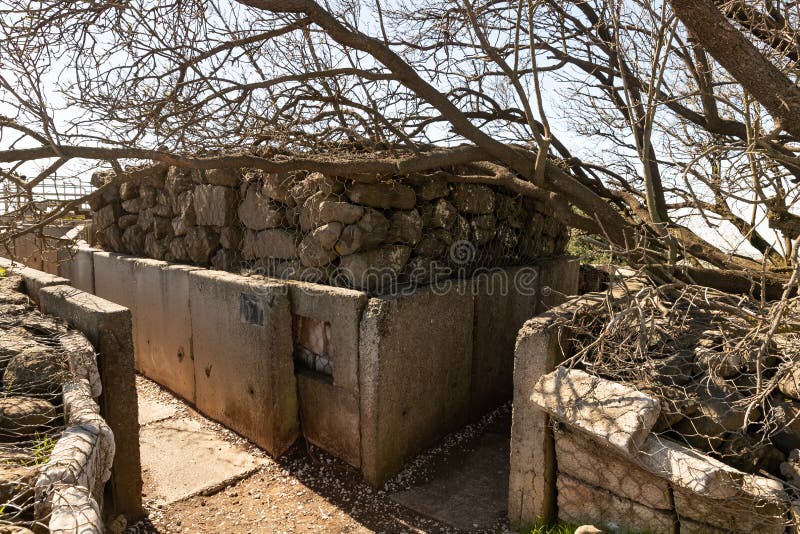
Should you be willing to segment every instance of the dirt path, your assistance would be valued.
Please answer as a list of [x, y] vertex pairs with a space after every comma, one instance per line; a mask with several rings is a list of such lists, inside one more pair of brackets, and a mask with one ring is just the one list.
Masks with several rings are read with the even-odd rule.
[[[204, 533], [331, 532], [354, 533], [385, 532], [460, 532], [464, 531], [413, 511], [395, 501], [392, 495], [407, 494], [414, 483], [427, 481], [435, 471], [441, 451], [420, 457], [399, 479], [390, 485], [393, 494], [375, 490], [363, 482], [355, 469], [301, 440], [282, 458], [274, 460], [242, 438], [198, 414], [154, 383], [140, 377], [136, 380], [139, 393], [144, 489], [144, 496], [148, 517], [125, 530], [131, 533]], [[506, 530], [499, 513], [493, 526], [476, 531], [502, 532]]]

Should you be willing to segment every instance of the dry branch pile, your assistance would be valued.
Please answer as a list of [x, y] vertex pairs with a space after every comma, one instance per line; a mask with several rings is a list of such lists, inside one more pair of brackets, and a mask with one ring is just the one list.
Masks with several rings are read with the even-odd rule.
[[656, 432], [707, 453], [742, 471], [780, 477], [800, 493], [800, 362], [800, 298], [787, 298], [771, 303], [725, 293], [697, 285], [669, 284], [660, 286], [647, 285], [620, 298], [605, 300], [603, 308], [595, 308], [589, 313], [579, 312], [562, 324], [573, 349], [565, 365], [580, 367], [597, 376], [629, 384], [659, 399], [662, 405]]

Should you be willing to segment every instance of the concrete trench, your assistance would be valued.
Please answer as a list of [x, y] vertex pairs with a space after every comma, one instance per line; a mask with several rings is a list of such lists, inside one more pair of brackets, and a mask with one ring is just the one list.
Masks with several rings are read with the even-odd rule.
[[[480, 281], [460, 281], [445, 293], [422, 289], [399, 297], [371, 298], [364, 292], [315, 284], [251, 277], [111, 253], [84, 247], [61, 259], [60, 273], [75, 285], [131, 310], [137, 371], [163, 386], [201, 414], [244, 437], [274, 457], [282, 455], [300, 436], [360, 471], [366, 481], [379, 488], [416, 458], [445, 437], [469, 428], [511, 397], [514, 346], [518, 328], [529, 318], [577, 290], [578, 268], [576, 260], [558, 259], [541, 261], [535, 268], [537, 291], [500, 295]], [[459, 495], [465, 480], [476, 480], [475, 466], [486, 465], [497, 475], [488, 508], [506, 499], [508, 435], [498, 431], [474, 448], [483, 452], [462, 455], [463, 467], [443, 469], [416, 488], [397, 486], [397, 502], [419, 509], [423, 515], [445, 518], [447, 509], [460, 510], [450, 519], [464, 528], [483, 523], [454, 501], [438, 508], [421, 506], [435, 495]], [[164, 428], [164, 421], [149, 421], [142, 425], [143, 440], [149, 435], [193, 435], [192, 428]], [[154, 453], [143, 441], [143, 456]], [[164, 478], [175, 481], [183, 476], [174, 473]], [[466, 494], [464, 502], [475, 501]]]

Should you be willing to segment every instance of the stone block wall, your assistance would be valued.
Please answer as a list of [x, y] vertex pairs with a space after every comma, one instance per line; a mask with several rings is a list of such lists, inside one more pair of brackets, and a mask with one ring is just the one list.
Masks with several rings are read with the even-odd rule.
[[513, 526], [527, 526], [539, 519], [555, 519], [578, 524], [593, 524], [610, 532], [688, 532], [781, 533], [794, 524], [790, 499], [781, 480], [745, 473], [652, 431], [662, 411], [659, 401], [627, 385], [596, 377], [580, 370], [557, 367], [570, 352], [561, 335], [558, 318], [588, 312], [605, 302], [605, 294], [586, 294], [527, 322], [517, 339], [509, 491], [509, 516]]
[[[524, 264], [534, 259], [562, 254], [568, 238], [566, 227], [553, 217], [552, 208], [542, 201], [512, 195], [498, 187], [465, 183], [448, 183], [445, 179], [405, 177], [401, 180], [355, 182], [317, 173], [271, 174], [253, 170], [191, 170], [172, 167], [107, 189], [105, 194], [92, 202], [97, 243], [106, 250], [227, 270], [256, 269], [267, 276], [323, 283], [379, 292], [402, 282], [423, 283], [467, 269]], [[99, 172], [92, 181], [101, 186], [111, 176]]]

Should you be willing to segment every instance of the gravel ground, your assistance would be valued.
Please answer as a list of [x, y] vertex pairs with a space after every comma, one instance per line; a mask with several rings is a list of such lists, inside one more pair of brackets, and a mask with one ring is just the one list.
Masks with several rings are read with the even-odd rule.
[[[462, 447], [498, 418], [507, 415], [508, 407], [504, 407], [480, 421], [445, 439], [440, 446], [419, 456], [401, 473], [386, 484], [382, 490], [375, 490], [362, 481], [357, 470], [300, 439], [280, 460], [269, 459], [264, 467], [255, 473], [212, 495], [194, 497], [169, 505], [146, 502], [147, 517], [126, 529], [127, 533], [272, 533], [317, 532], [361, 533], [379, 532], [450, 533], [461, 532], [433, 519], [427, 518], [392, 501], [386, 490], [399, 491], [428, 479], [435, 471], [435, 466], [453, 450]], [[136, 381], [140, 396], [172, 405], [178, 416], [194, 417], [227, 441], [245, 448], [259, 457], [268, 458], [265, 453], [240, 436], [205, 418], [153, 382], [140, 377]], [[500, 520], [493, 532], [508, 532], [505, 524]]]

